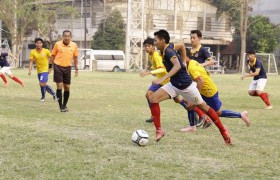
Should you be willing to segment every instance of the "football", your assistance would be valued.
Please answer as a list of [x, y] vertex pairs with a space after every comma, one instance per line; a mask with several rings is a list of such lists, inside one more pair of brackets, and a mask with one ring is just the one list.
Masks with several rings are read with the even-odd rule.
[[131, 136], [132, 142], [133, 142], [140, 146], [144, 146], [147, 145], [149, 136], [147, 132], [143, 130], [137, 130], [133, 132], [132, 137]]

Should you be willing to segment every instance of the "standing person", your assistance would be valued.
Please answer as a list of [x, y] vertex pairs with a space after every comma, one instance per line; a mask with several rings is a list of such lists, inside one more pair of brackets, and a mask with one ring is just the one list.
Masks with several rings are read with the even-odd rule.
[[[78, 49], [77, 44], [71, 41], [72, 36], [71, 31], [67, 30], [64, 30], [62, 36], [63, 40], [56, 42], [54, 47], [52, 51], [51, 62], [53, 63], [54, 67], [54, 81], [57, 85], [57, 89], [56, 94], [58, 99], [59, 107], [61, 112], [68, 112], [67, 105], [67, 104], [70, 94], [71, 74], [72, 62], [74, 58], [75, 74], [75, 76], [78, 76]], [[63, 100], [62, 102], [62, 90], [64, 87]]]
[[23, 82], [20, 79], [13, 75], [10, 69], [10, 65], [7, 60], [8, 55], [9, 56], [15, 59], [15, 58], [12, 54], [8, 53], [8, 52], [5, 45], [1, 45], [0, 56], [0, 64], [1, 68], [0, 72], [0, 76], [4, 82], [4, 86], [6, 87], [8, 86], [8, 82], [5, 76], [6, 75], [10, 78], [14, 80], [14, 81], [18, 83], [23, 87], [25, 86]]
[[264, 92], [264, 90], [267, 80], [267, 76], [262, 63], [261, 62], [261, 61], [256, 58], [256, 54], [254, 50], [249, 50], [247, 53], [248, 57], [248, 61], [247, 61], [249, 69], [249, 74], [246, 74], [241, 77], [242, 80], [247, 77], [253, 77], [253, 79], [250, 85], [249, 90], [248, 92], [250, 96], [258, 96], [263, 100], [266, 105], [266, 106], [264, 109], [268, 110], [273, 108], [273, 107], [270, 102], [267, 92]]
[[181, 95], [186, 101], [192, 103], [190, 104], [196, 105], [206, 113], [212, 119], [214, 123], [218, 128], [226, 144], [229, 145], [231, 144], [231, 139], [228, 130], [224, 127], [219, 118], [216, 112], [204, 102], [197, 88], [196, 87], [196, 83], [192, 81], [191, 76], [186, 72], [186, 67], [183, 62], [174, 49], [174, 44], [169, 44], [170, 38], [169, 33], [164, 30], [160, 30], [154, 33], [155, 37], [155, 44], [157, 48], [161, 51], [163, 58], [163, 62], [167, 70], [167, 74], [161, 78], [153, 81], [154, 84], [160, 84], [170, 77], [170, 82], [163, 86], [154, 93], [152, 95], [149, 99], [151, 106], [151, 110], [154, 120], [154, 124], [156, 128], [156, 140], [159, 141], [165, 134], [164, 130], [161, 128], [160, 117], [160, 109], [159, 102]]
[[[219, 97], [218, 89], [216, 85], [212, 80], [209, 73], [207, 72], [203, 66], [196, 61], [189, 58], [190, 56], [190, 51], [186, 48], [187, 54], [187, 59], [186, 59], [188, 71], [192, 78], [197, 84], [197, 87], [203, 99], [207, 104], [208, 105], [216, 111], [219, 116], [219, 117], [234, 118], [241, 118], [245, 123], [248, 128], [250, 125], [250, 121], [248, 117], [248, 112], [246, 111], [239, 113], [241, 112], [236, 112], [229, 110], [222, 110], [222, 103]], [[195, 129], [196, 127], [189, 126], [180, 130], [184, 132], [188, 132], [192, 129]], [[206, 123], [203, 125], [207, 126], [210, 125]]]
[[[147, 70], [140, 72], [140, 76], [143, 77], [150, 75], [156, 75], [157, 79], [159, 79], [166, 75], [167, 73], [166, 69], [162, 61], [162, 57], [161, 56], [155, 49], [154, 42], [155, 40], [151, 38], [147, 38], [143, 43], [145, 48], [146, 53], [148, 53], [148, 58], [151, 64], [151, 66], [152, 70], [150, 71]], [[150, 108], [150, 104], [149, 99], [151, 95], [164, 85], [168, 83], [169, 82], [169, 78], [159, 84], [152, 84], [149, 88], [146, 94], [146, 97]], [[180, 99], [178, 96], [173, 98], [174, 102], [179, 103], [187, 110], [187, 106], [183, 99]], [[190, 124], [195, 125], [194, 119], [193, 121], [192, 118], [192, 112], [188, 111], [188, 116], [190, 123]], [[183, 44], [176, 44], [176, 48], [180, 51], [184, 50], [185, 48]], [[153, 122], [153, 117], [150, 117], [152, 118], [146, 120], [146, 122]]]
[[53, 99], [56, 100], [56, 95], [52, 88], [48, 85], [47, 84], [48, 80], [49, 68], [51, 65], [50, 63], [49, 65], [49, 59], [51, 56], [50, 50], [43, 48], [43, 43], [44, 43], [43, 39], [39, 38], [35, 38], [35, 43], [36, 49], [31, 50], [30, 54], [30, 58], [29, 69], [28, 75], [31, 75], [33, 64], [34, 60], [36, 64], [36, 65], [39, 83], [41, 91], [41, 100], [42, 102], [45, 101], [45, 93], [46, 91], [53, 96]]

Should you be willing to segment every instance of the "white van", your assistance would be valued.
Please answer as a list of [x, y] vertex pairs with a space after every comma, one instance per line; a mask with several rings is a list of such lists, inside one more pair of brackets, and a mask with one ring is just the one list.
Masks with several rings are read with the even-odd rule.
[[80, 49], [79, 52], [79, 54], [83, 55], [86, 51], [87, 56], [86, 57], [86, 65], [93, 65], [93, 67], [95, 70], [102, 71], [110, 71], [117, 72], [125, 69], [125, 55], [123, 51], [119, 50], [100, 50], [84, 49]]

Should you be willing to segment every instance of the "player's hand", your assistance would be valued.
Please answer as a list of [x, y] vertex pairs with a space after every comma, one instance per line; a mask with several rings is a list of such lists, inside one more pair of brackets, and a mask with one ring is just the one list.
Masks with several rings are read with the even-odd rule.
[[139, 73], [141, 77], [144, 77], [150, 74], [150, 72], [146, 71], [142, 71]]
[[160, 84], [164, 81], [161, 77], [161, 79], [157, 79], [153, 81], [153, 84]]
[[29, 69], [28, 75], [31, 75], [31, 71]]
[[239, 79], [244, 80], [246, 76], [243, 76]]
[[78, 75], [78, 70], [76, 68], [75, 73], [75, 77], [79, 76]]

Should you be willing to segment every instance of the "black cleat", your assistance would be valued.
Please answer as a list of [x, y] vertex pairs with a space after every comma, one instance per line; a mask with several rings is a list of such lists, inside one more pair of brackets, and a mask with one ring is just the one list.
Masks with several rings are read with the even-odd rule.
[[63, 105], [60, 109], [61, 112], [68, 112], [68, 111], [67, 107], [63, 107]]
[[151, 116], [151, 118], [146, 120], [147, 123], [152, 123], [153, 122], [153, 118]]

